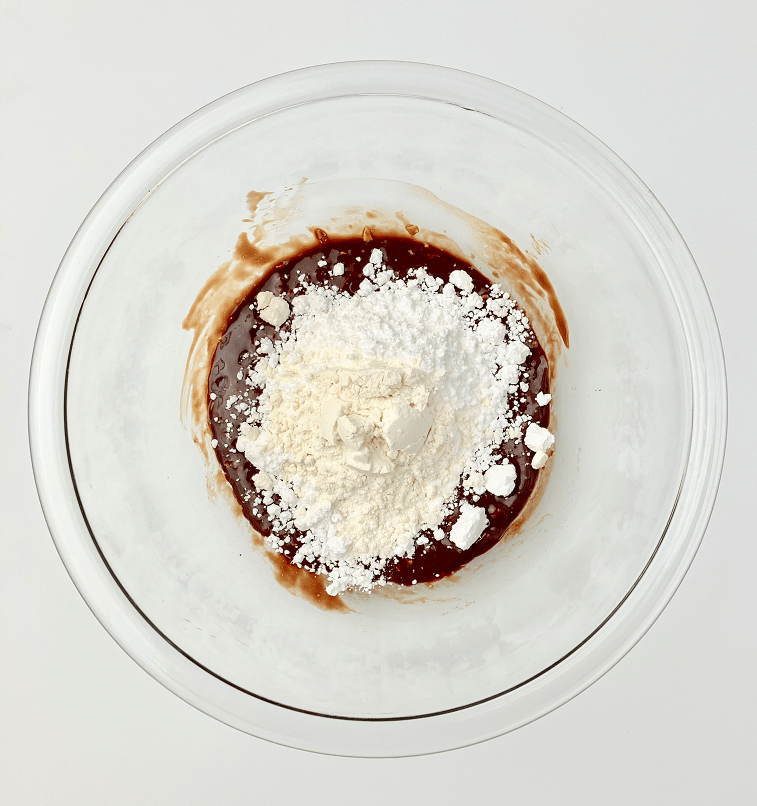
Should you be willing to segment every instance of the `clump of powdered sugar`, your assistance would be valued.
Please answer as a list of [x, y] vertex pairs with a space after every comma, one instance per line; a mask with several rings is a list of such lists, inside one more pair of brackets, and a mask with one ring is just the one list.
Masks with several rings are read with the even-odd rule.
[[[348, 588], [367, 590], [384, 583], [381, 573], [391, 558], [413, 556], [421, 530], [432, 530], [438, 540], [442, 521], [453, 512], [460, 481], [469, 499], [455, 528], [455, 545], [468, 547], [486, 526], [486, 512], [474, 503], [496, 481], [498, 491], [506, 488], [511, 472], [495, 452], [505, 439], [521, 439], [531, 418], [517, 413], [513, 401], [523, 396], [523, 363], [531, 352], [526, 343], [532, 335], [526, 316], [503, 289], [493, 285], [486, 300], [474, 291], [470, 275], [456, 270], [447, 284], [420, 268], [399, 280], [386, 263], [382, 250], [374, 249], [363, 270], [364, 278], [355, 295], [304, 280], [291, 302], [291, 329], [274, 342], [264, 338], [244, 380], [248, 387], [262, 390], [254, 402], [233, 395], [226, 401], [230, 413], [226, 434], [259, 472], [252, 481], [274, 530], [266, 539], [274, 550], [282, 551], [289, 533], [300, 532], [303, 540], [291, 562], [327, 573], [332, 596]], [[542, 437], [539, 457], [553, 446]], [[277, 303], [265, 297], [266, 309]]]

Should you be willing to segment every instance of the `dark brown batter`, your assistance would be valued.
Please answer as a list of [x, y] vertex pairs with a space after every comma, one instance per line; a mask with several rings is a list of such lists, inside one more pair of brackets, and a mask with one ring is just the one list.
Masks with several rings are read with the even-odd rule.
[[[470, 265], [443, 251], [408, 238], [387, 238], [322, 241], [321, 245], [310, 251], [276, 266], [264, 280], [253, 288], [231, 316], [226, 330], [216, 350], [208, 384], [210, 423], [220, 464], [246, 516], [257, 531], [268, 537], [273, 529], [251, 479], [258, 471], [235, 448], [238, 427], [245, 419], [226, 406], [230, 397], [247, 395], [246, 400], [253, 402], [262, 390], [248, 387], [244, 381], [258, 347], [265, 337], [275, 341], [291, 329], [291, 317], [278, 329], [262, 321], [254, 309], [254, 297], [262, 291], [270, 291], [290, 302], [302, 289], [300, 279], [304, 274], [310, 281], [354, 294], [364, 278], [363, 269], [375, 247], [384, 250], [387, 265], [403, 280], [411, 270], [424, 266], [429, 274], [447, 281], [452, 270], [462, 269], [473, 278], [474, 289], [486, 300], [491, 282]], [[419, 534], [429, 536], [429, 542], [416, 548], [414, 556], [394, 559], [389, 562], [383, 575], [387, 581], [403, 585], [428, 582], [450, 575], [497, 543], [507, 528], [523, 509], [533, 489], [539, 472], [531, 467], [532, 454], [520, 442], [508, 441], [500, 445], [496, 454], [509, 460], [516, 468], [516, 487], [505, 499], [486, 492], [474, 503], [486, 509], [489, 522], [481, 537], [467, 550], [461, 550], [449, 541], [449, 531], [457, 519], [463, 494], [462, 484], [458, 486], [455, 510], [440, 524], [445, 536], [442, 540], [435, 540], [428, 529]], [[529, 332], [526, 342], [532, 351], [523, 366], [529, 387], [524, 403], [511, 399], [513, 411], [531, 416], [533, 423], [548, 428], [550, 406], [539, 406], [535, 399], [538, 392], [549, 393], [549, 369], [546, 357], [534, 335]], [[286, 533], [283, 557], [291, 559], [301, 544], [303, 535], [293, 528]], [[346, 267], [342, 276], [332, 276], [331, 269], [338, 262]], [[325, 259], [327, 266], [318, 266]]]

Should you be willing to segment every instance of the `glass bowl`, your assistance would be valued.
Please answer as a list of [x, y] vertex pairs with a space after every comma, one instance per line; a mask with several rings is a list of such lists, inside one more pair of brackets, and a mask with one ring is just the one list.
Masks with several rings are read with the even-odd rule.
[[[240, 730], [286, 745], [337, 755], [408, 756], [459, 747], [510, 731], [544, 714], [583, 690], [619, 660], [652, 624], [676, 589], [696, 553], [713, 505], [725, 450], [726, 384], [720, 341], [706, 290], [686, 245], [655, 197], [614, 153], [565, 116], [514, 89], [470, 74], [420, 64], [367, 62], [312, 67], [256, 83], [210, 104], [171, 129], [130, 164], [99, 200], [74, 238], [55, 277], [39, 326], [31, 372], [30, 437], [36, 483], [52, 536], [73, 581], [101, 623], [137, 664], [189, 703]], [[545, 269], [568, 320], [571, 345], [553, 358], [553, 423], [558, 443], [546, 489], [521, 529], [457, 575], [432, 586], [345, 597], [344, 611], [323, 609], [279, 582], [273, 566], [251, 542], [251, 528], [209, 483], [209, 467], [181, 415], [181, 393], [192, 337], [181, 325], [204, 283], [231, 255], [239, 234], [251, 226], [246, 197], [250, 191], [275, 192], [288, 208], [294, 232], [340, 211], [395, 210], [460, 242], [462, 221], [480, 220], [504, 232]], [[470, 241], [474, 262], [486, 263], [486, 249]]]

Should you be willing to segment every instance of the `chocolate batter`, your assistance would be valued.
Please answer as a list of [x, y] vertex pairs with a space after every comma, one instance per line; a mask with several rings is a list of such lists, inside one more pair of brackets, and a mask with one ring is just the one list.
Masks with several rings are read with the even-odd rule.
[[[267, 536], [273, 529], [251, 479], [259, 471], [234, 449], [239, 427], [244, 418], [225, 405], [231, 396], [248, 394], [247, 400], [252, 403], [263, 390], [247, 387], [244, 381], [259, 344], [266, 336], [274, 342], [291, 329], [291, 317], [278, 329], [262, 321], [254, 309], [254, 297], [262, 291], [269, 291], [289, 301], [303, 289], [299, 284], [301, 277], [354, 294], [364, 278], [363, 270], [374, 248], [381, 248], [396, 277], [404, 279], [410, 270], [423, 266], [429, 274], [447, 281], [452, 270], [462, 269], [473, 278], [474, 289], [486, 300], [491, 282], [473, 267], [443, 251], [408, 238], [387, 238], [328, 241], [326, 237], [319, 246], [275, 267], [265, 279], [254, 287], [233, 313], [216, 350], [208, 382], [210, 425], [215, 440], [217, 457], [245, 515], [257, 531]], [[521, 442], [505, 441], [499, 447], [495, 454], [508, 459], [516, 468], [516, 486], [512, 493], [504, 498], [485, 492], [475, 504], [486, 509], [489, 522], [481, 537], [467, 550], [458, 549], [449, 539], [450, 529], [457, 519], [463, 495], [462, 483], [457, 489], [455, 510], [440, 524], [445, 536], [442, 540], [435, 540], [428, 529], [420, 533], [429, 537], [429, 542], [416, 548], [414, 556], [391, 560], [383, 573], [387, 581], [403, 585], [428, 582], [453, 574], [472, 559], [491, 548], [523, 509], [534, 487], [539, 471], [530, 468], [531, 454]], [[538, 406], [535, 399], [538, 392], [549, 393], [549, 369], [546, 357], [533, 332], [526, 341], [532, 352], [523, 366], [529, 386], [525, 403], [510, 401], [515, 412], [529, 415], [534, 423], [544, 427], [549, 426], [550, 406]], [[291, 560], [301, 543], [302, 533], [288, 533], [283, 556]], [[338, 262], [345, 266], [343, 276], [332, 276], [330, 270]], [[226, 433], [230, 416], [232, 425], [231, 438]], [[328, 265], [318, 266], [324, 259]]]

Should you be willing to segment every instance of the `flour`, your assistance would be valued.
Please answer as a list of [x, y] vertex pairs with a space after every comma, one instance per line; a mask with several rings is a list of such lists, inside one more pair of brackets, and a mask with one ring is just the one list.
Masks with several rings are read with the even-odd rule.
[[[531, 351], [525, 342], [532, 336], [526, 316], [503, 289], [493, 285], [486, 300], [473, 290], [472, 278], [462, 270], [453, 271], [447, 284], [421, 267], [403, 279], [396, 278], [380, 249], [374, 249], [362, 271], [364, 278], [354, 296], [304, 280], [290, 304], [267, 291], [256, 296], [260, 316], [277, 327], [291, 317], [290, 329], [274, 342], [264, 338], [244, 381], [249, 388], [263, 389], [253, 404], [232, 395], [226, 404], [240, 415], [228, 432], [236, 447], [259, 472], [252, 480], [274, 528], [267, 540], [273, 549], [282, 551], [287, 535], [297, 531], [305, 536], [292, 562], [322, 571], [329, 577], [328, 593], [335, 595], [349, 588], [367, 590], [386, 583], [380, 574], [392, 558], [413, 556], [416, 546], [443, 538], [442, 521], [454, 513], [460, 484], [465, 497], [449, 536], [454, 545], [466, 549], [481, 536], [488, 523], [486, 511], [475, 503], [486, 490], [505, 496], [515, 487], [515, 468], [495, 453], [505, 439], [521, 439], [525, 428], [539, 462], [555, 443], [510, 404], [523, 395], [523, 365]], [[332, 273], [339, 276], [345, 269], [336, 263]]]
[[450, 531], [450, 539], [452, 543], [462, 550], [468, 549], [481, 535], [487, 524], [487, 517], [485, 511], [480, 507], [476, 507], [464, 501], [461, 505], [459, 516]]
[[503, 497], [508, 496], [514, 490], [516, 483], [516, 471], [514, 466], [508, 460], [503, 463], [491, 466], [483, 475], [483, 480], [485, 489], [493, 494]]
[[540, 469], [546, 464], [549, 452], [553, 447], [555, 442], [554, 436], [546, 429], [541, 427], [532, 422], [528, 427], [524, 439], [524, 444], [530, 449], [535, 452], [531, 464], [534, 469]]
[[289, 304], [282, 298], [274, 295], [268, 291], [260, 292], [256, 297], [256, 304], [258, 308], [259, 314], [263, 320], [277, 327], [284, 323], [289, 316], [290, 310]]

